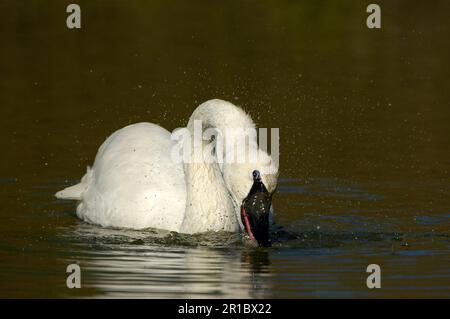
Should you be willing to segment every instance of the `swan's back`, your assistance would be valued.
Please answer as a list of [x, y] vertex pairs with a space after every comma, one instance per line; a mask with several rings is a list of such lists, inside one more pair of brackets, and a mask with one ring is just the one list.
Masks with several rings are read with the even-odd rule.
[[161, 127], [150, 123], [138, 123], [119, 130], [113, 134], [103, 143], [98, 152], [92, 170], [88, 173], [85, 190], [82, 195], [82, 199], [77, 208], [77, 215], [86, 221], [104, 226], [116, 226], [140, 229], [150, 227], [178, 231], [184, 215], [185, 203], [185, 188], [184, 173], [181, 165], [173, 162], [170, 156], [173, 143], [170, 138], [170, 133]]

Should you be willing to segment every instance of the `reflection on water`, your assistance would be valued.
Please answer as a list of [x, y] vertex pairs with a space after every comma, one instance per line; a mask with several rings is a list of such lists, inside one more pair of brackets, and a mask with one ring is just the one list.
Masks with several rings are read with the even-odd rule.
[[[354, 0], [330, 1], [165, 1], [81, 1], [83, 29], [70, 31], [65, 27], [66, 8], [57, 1], [24, 1], [2, 0], [0, 67], [0, 200], [0, 297], [130, 297], [450, 297], [450, 125], [448, 67], [450, 28], [448, 23], [449, 1], [378, 1], [383, 13], [382, 30], [366, 29], [366, 5]], [[238, 236], [223, 234], [187, 236], [149, 230], [141, 232], [98, 228], [75, 219], [75, 204], [54, 200], [53, 193], [76, 182], [92, 163], [99, 145], [115, 130], [133, 122], [151, 121], [171, 130], [184, 125], [197, 104], [212, 98], [223, 98], [242, 106], [262, 128], [280, 127], [280, 185], [274, 201], [278, 228], [273, 230], [273, 247], [266, 249], [250, 249], [242, 245]], [[65, 285], [67, 264], [79, 262], [82, 269], [82, 289], [68, 290]], [[378, 263], [382, 269], [382, 289], [369, 291], [365, 285], [367, 264]]]
[[78, 261], [86, 274], [84, 280], [85, 287], [93, 288], [101, 295], [111, 297], [121, 296], [134, 297], [177, 297], [181, 298], [204, 297], [252, 298], [263, 297], [271, 290], [268, 250], [250, 249], [242, 247], [239, 235], [227, 233], [212, 233], [192, 236], [153, 230], [137, 231], [114, 229], [105, 229], [80, 223], [73, 229], [63, 235], [77, 242]]
[[159, 231], [138, 231], [105, 229], [80, 223], [76, 228], [64, 235], [78, 241], [77, 246], [78, 253], [77, 258], [84, 272], [84, 287], [93, 288], [102, 296], [111, 297], [133, 297], [182, 298], [203, 297], [254, 298], [263, 297], [271, 292], [271, 271], [269, 267], [268, 250], [242, 248], [239, 235], [226, 233], [214, 233], [191, 236]]
[[266, 291], [270, 291], [270, 273], [252, 271], [252, 263], [248, 261], [241, 263], [240, 252], [206, 249], [165, 249], [151, 247], [134, 250], [117, 251], [103, 255], [98, 253], [86, 257], [83, 269], [90, 273], [86, 285], [96, 288], [106, 297], [117, 296], [137, 297], [178, 298], [206, 297], [251, 298], [264, 297]]

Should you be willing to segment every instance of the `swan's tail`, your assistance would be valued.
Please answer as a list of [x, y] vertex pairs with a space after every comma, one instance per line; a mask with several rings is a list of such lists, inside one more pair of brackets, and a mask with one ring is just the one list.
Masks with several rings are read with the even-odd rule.
[[57, 192], [54, 196], [59, 199], [74, 200], [82, 200], [82, 196], [84, 192], [87, 188], [91, 180], [92, 176], [92, 169], [88, 166], [87, 171], [87, 172], [83, 177], [80, 183], [66, 188], [62, 190]]

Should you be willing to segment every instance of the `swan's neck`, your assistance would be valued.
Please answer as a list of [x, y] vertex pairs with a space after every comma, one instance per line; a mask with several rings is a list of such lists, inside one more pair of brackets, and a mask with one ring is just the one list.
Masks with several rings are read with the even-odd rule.
[[217, 164], [211, 164], [194, 163], [190, 164], [185, 164], [186, 192], [187, 190], [185, 218], [183, 222], [181, 232], [194, 233], [209, 231], [217, 231], [221, 230], [228, 231], [237, 231], [239, 227], [237, 222], [235, 210], [236, 208], [223, 180], [221, 172], [218, 168]]
[[[186, 198], [186, 208], [185, 217], [180, 232], [193, 233], [209, 231], [238, 231], [240, 227], [238, 220], [240, 206], [235, 201], [234, 197], [229, 191], [223, 178], [222, 172], [217, 162], [209, 163], [203, 162], [196, 159], [184, 164], [187, 197]], [[192, 160], [195, 155], [194, 127], [195, 121], [202, 121], [202, 130], [204, 131], [208, 128], [214, 128], [218, 129], [223, 133], [227, 132], [227, 128], [235, 128], [240, 127], [245, 128], [254, 126], [249, 116], [245, 114], [242, 110], [227, 102], [217, 100], [213, 100], [204, 103], [195, 110], [190, 119], [187, 127], [191, 134], [191, 145], [193, 146], [191, 156]], [[224, 136], [224, 141], [228, 138], [234, 138], [231, 136]], [[209, 143], [203, 141], [202, 147]]]

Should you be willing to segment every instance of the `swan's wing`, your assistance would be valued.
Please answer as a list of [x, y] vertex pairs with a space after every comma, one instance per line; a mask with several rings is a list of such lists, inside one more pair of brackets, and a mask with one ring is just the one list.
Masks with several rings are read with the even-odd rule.
[[154, 124], [148, 123], [140, 123], [128, 126], [117, 131], [103, 143], [97, 154], [90, 178], [85, 182], [86, 186], [77, 210], [79, 217], [87, 221], [105, 226], [126, 227], [139, 229], [151, 227], [178, 231], [184, 216], [185, 206], [185, 183], [182, 165], [171, 161], [171, 151], [173, 144], [168, 131]]

